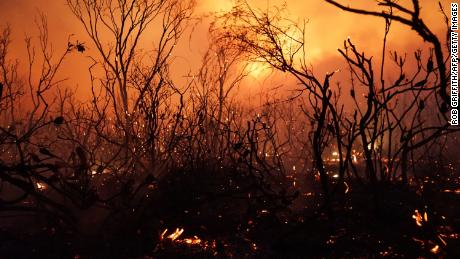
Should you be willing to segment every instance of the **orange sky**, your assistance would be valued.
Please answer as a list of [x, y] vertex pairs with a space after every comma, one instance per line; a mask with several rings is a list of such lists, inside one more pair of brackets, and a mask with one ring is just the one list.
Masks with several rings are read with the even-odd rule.
[[[318, 72], [332, 71], [343, 67], [336, 49], [342, 46], [343, 40], [350, 36], [356, 44], [371, 54], [376, 55], [380, 54], [384, 22], [380, 19], [365, 17], [343, 12], [321, 0], [287, 0], [287, 5], [292, 19], [308, 19], [307, 32], [307, 40], [310, 62], [316, 67]], [[56, 51], [65, 51], [68, 35], [75, 34], [74, 38], [90, 43], [82, 29], [81, 25], [69, 11], [64, 0], [0, 0], [0, 24], [9, 23], [13, 30], [13, 47], [12, 54], [21, 59], [25, 59], [25, 46], [22, 40], [25, 34], [36, 36], [38, 31], [34, 29], [34, 17], [39, 9], [47, 15], [51, 40]], [[206, 49], [206, 39], [207, 23], [203, 22], [195, 31], [191, 42], [187, 42], [189, 37], [184, 37], [182, 43], [174, 54], [178, 57], [176, 72], [184, 74], [189, 70], [194, 71], [199, 67], [200, 58]], [[80, 93], [89, 93], [84, 90], [87, 77], [87, 67], [90, 61], [82, 55], [74, 53], [66, 61], [63, 73], [69, 80], [69, 84], [73, 85], [78, 84]], [[389, 43], [389, 48], [411, 52], [422, 44], [419, 40], [413, 41], [415, 34], [406, 27], [394, 26], [390, 34]], [[438, 9], [437, 0], [421, 0], [422, 16], [435, 32], [443, 32], [443, 18]], [[228, 10], [231, 6], [232, 0], [197, 0], [198, 4], [196, 14], [201, 14], [221, 10]], [[366, 7], [375, 6], [375, 2], [370, 0], [345, 1], [341, 3], [347, 3], [359, 4]], [[267, 5], [267, 0], [247, 0], [251, 4], [263, 7]], [[270, 0], [270, 6], [285, 2], [280, 0]], [[441, 2], [448, 11], [450, 1], [442, 0]], [[403, 3], [412, 1], [399, 1]]]

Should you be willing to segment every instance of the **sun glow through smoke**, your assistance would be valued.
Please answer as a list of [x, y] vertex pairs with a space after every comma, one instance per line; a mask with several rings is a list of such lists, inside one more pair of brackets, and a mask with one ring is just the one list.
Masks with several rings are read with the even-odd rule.
[[247, 67], [248, 75], [254, 78], [255, 79], [262, 79], [269, 76], [269, 75], [272, 71], [268, 65], [262, 62], [254, 61], [255, 62], [250, 62]]

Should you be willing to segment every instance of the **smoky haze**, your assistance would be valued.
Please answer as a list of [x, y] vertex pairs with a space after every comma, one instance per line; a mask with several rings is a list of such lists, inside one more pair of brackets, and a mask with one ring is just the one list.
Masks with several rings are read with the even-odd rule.
[[[88, 51], [83, 55], [72, 55], [65, 63], [59, 75], [63, 78], [68, 78], [66, 86], [76, 90], [79, 96], [85, 99], [91, 95], [86, 85], [89, 84], [88, 68], [93, 62], [85, 56], [97, 56], [94, 47], [79, 22], [70, 11], [64, 0], [49, 1], [45, 0], [19, 0], [11, 1], [5, 0], [0, 2], [0, 8], [2, 12], [0, 23], [10, 25], [13, 32], [11, 50], [11, 56], [18, 57], [21, 63], [25, 63], [27, 55], [23, 39], [26, 35], [32, 37], [37, 36], [36, 21], [38, 14], [42, 13], [48, 18], [49, 40], [56, 52], [65, 50], [68, 40], [84, 42]], [[315, 68], [316, 74], [346, 68], [343, 62], [336, 49], [343, 46], [343, 41], [349, 37], [370, 55], [379, 56], [381, 50], [384, 26], [384, 21], [380, 19], [342, 12], [323, 1], [295, 1], [286, 1], [288, 11], [294, 20], [307, 20], [306, 37], [307, 58]], [[210, 19], [206, 18], [213, 12], [224, 12], [230, 10], [233, 2], [229, 0], [197, 0], [195, 15], [203, 19], [193, 24], [193, 30], [189, 30], [187, 35], [181, 39], [173, 54], [177, 57], [173, 62], [174, 72], [172, 77], [180, 81], [191, 72], [196, 72], [199, 67], [208, 44], [207, 36]], [[388, 49], [397, 50], [402, 53], [411, 52], [418, 48], [426, 47], [413, 31], [394, 22], [388, 38]], [[424, 21], [431, 25], [432, 30], [442, 39], [445, 32], [444, 20], [439, 8], [437, 1], [423, 0], [421, 4], [421, 15]], [[256, 7], [263, 7], [281, 5], [285, 1], [272, 1], [257, 0], [248, 2]], [[152, 33], [146, 35], [141, 47], [147, 50], [152, 48], [152, 43], [156, 38], [154, 24]], [[364, 7], [371, 10], [377, 6], [371, 1], [362, 1], [366, 3], [353, 3], [358, 7]], [[336, 80], [346, 78], [347, 74], [338, 73]], [[450, 2], [444, 0], [440, 3], [447, 7]], [[246, 93], [254, 91], [253, 87], [246, 89]], [[261, 85], [252, 83], [251, 85]]]

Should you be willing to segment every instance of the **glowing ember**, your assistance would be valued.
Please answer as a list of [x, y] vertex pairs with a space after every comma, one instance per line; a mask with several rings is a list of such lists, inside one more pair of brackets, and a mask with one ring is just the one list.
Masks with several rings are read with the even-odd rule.
[[165, 229], [161, 234], [160, 236], [160, 240], [164, 240], [164, 237], [168, 230], [169, 229]]
[[[176, 230], [171, 234], [166, 237], [166, 239], [168, 239], [172, 241], [174, 241], [183, 234], [184, 230], [183, 228], [176, 228]], [[165, 229], [160, 236], [160, 240], [164, 240], [165, 238], [165, 236], [168, 231], [168, 229]]]
[[336, 162], [340, 161], [339, 157], [339, 153], [336, 151], [332, 152], [332, 158], [329, 160], [332, 162]]
[[315, 181], [319, 182], [320, 181], [320, 177], [319, 173], [318, 173], [314, 175]]
[[453, 190], [449, 189], [444, 190], [442, 191], [446, 193], [451, 193], [460, 194], [460, 189]]
[[43, 191], [47, 189], [47, 187], [44, 183], [38, 182], [37, 181], [36, 186], [39, 191]]
[[438, 239], [446, 246], [447, 244], [445, 240], [443, 239], [441, 235], [438, 235]]
[[160, 235], [160, 241], [170, 241], [162, 244], [169, 244], [191, 246], [198, 247], [205, 250], [211, 249], [215, 249], [216, 248], [216, 244], [215, 240], [211, 241], [205, 241], [196, 236], [184, 238], [179, 238], [184, 232], [184, 228], [177, 228], [174, 232], [168, 235], [167, 236], [168, 229], [165, 229]]
[[177, 228], [174, 233], [171, 234], [167, 237], [173, 241], [177, 239], [177, 238], [181, 236], [184, 231], [184, 230], [182, 227], [181, 229]]
[[435, 254], [437, 254], [439, 251], [439, 245], [435, 245], [430, 251]]
[[347, 194], [348, 193], [350, 189], [348, 184], [344, 181], [343, 184], [344, 182], [345, 188], [345, 194]]
[[428, 217], [427, 212], [424, 212], [423, 217], [422, 216], [418, 210], [415, 210], [413, 215], [412, 216], [412, 217], [417, 225], [417, 226], [421, 227], [423, 224], [423, 222], [428, 222]]
[[358, 162], [357, 157], [357, 156], [353, 154], [352, 156], [353, 162], [353, 163], [357, 163]]
[[202, 243], [201, 239], [200, 239], [196, 236], [192, 237], [194, 238], [187, 238], [183, 239], [184, 242], [190, 245], [198, 245]]

